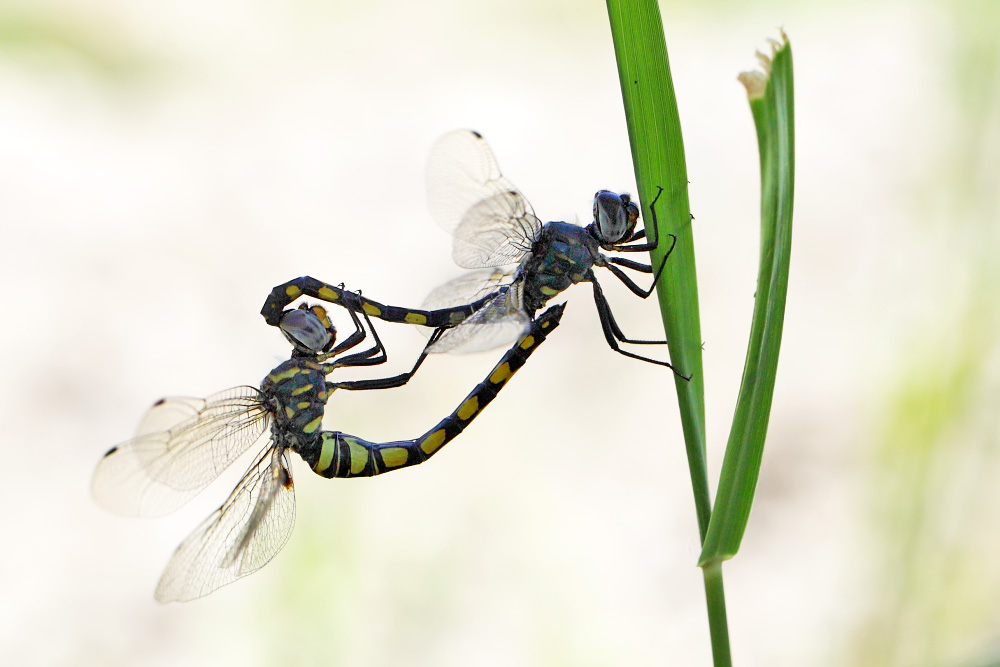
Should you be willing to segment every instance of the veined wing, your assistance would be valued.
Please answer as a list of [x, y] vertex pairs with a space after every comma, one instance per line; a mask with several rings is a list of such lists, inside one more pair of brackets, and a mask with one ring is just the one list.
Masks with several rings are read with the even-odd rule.
[[516, 288], [511, 283], [513, 276], [509, 271], [498, 269], [482, 269], [467, 272], [436, 288], [428, 295], [422, 307], [428, 310], [451, 307], [474, 302], [493, 293], [497, 296], [455, 327], [448, 330], [427, 350], [432, 353], [456, 352], [460, 353], [482, 351], [510, 343], [523, 328], [524, 319], [512, 304], [512, 299], [519, 299], [520, 291], [509, 297], [507, 292]]
[[531, 327], [531, 319], [521, 306], [522, 290], [522, 283], [519, 281], [498, 292], [496, 297], [455, 327], [445, 330], [442, 334], [428, 349], [428, 353], [444, 353], [448, 352], [467, 353], [482, 351], [510, 345]]
[[272, 446], [267, 448], [247, 472], [222, 506], [211, 515], [179, 546], [165, 570], [156, 589], [155, 597], [160, 602], [187, 601], [203, 596], [259, 569], [273, 558], [288, 540], [294, 523], [295, 511], [294, 491], [287, 452], [284, 448]]
[[175, 397], [163, 399], [155, 404], [141, 422], [136, 437], [109, 450], [99, 464], [92, 479], [92, 494], [102, 507], [119, 515], [160, 516], [180, 507], [216, 478], [259, 439], [269, 425], [270, 415], [262, 404], [259, 389], [243, 386], [215, 394], [205, 399]]
[[499, 266], [517, 263], [526, 255], [543, 227], [524, 196], [503, 176], [487, 143], [478, 133], [467, 130], [458, 130], [445, 135], [433, 147], [427, 169], [427, 187], [431, 213], [441, 226], [454, 235], [453, 259], [461, 266], [468, 268]]
[[470, 268], [502, 266], [519, 263], [530, 251], [542, 228], [541, 221], [531, 212], [528, 202], [516, 191], [505, 191], [480, 200], [468, 209], [454, 232], [453, 259], [459, 266]]
[[433, 310], [453, 307], [471, 303], [501, 289], [512, 282], [513, 276], [511, 272], [500, 269], [487, 268], [482, 270], [467, 271], [453, 279], [436, 287], [425, 299], [421, 307], [427, 310]]

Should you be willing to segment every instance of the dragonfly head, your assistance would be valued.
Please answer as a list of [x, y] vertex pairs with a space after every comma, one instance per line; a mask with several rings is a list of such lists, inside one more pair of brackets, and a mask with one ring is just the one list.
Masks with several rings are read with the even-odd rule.
[[336, 329], [332, 323], [326, 311], [322, 306], [302, 304], [298, 309], [286, 310], [282, 313], [278, 326], [287, 339], [292, 343], [297, 353], [307, 355], [314, 355], [328, 351], [336, 341]]
[[603, 244], [617, 244], [626, 241], [631, 235], [637, 223], [639, 215], [639, 209], [636, 203], [632, 202], [628, 194], [619, 194], [606, 190], [600, 190], [595, 194], [593, 215], [597, 238]]

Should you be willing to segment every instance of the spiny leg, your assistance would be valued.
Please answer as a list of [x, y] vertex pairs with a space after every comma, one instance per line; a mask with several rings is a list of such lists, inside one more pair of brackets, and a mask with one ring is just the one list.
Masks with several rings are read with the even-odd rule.
[[[652, 266], [623, 258], [609, 258], [605, 266], [635, 294], [641, 298], [648, 298], [655, 289], [668, 260], [675, 247], [677, 239], [676, 235], [670, 234], [672, 241], [671, 245], [664, 255], [656, 271], [653, 281], [648, 289], [642, 288], [623, 272], [614, 265], [618, 265], [645, 273], [652, 273]], [[658, 237], [657, 240], [640, 246], [617, 246], [613, 249], [617, 252], [629, 252], [655, 249], [658, 245]], [[663, 190], [660, 186], [658, 192], [650, 206], [654, 230], [658, 230], [658, 219], [656, 213], [655, 205]], [[645, 236], [645, 229], [635, 233]]]
[[658, 223], [655, 208], [655, 206], [663, 191], [662, 186], [657, 186], [658, 192], [649, 206], [653, 222], [653, 228], [656, 238], [652, 239], [646, 243], [634, 245], [627, 245], [628, 243], [645, 238], [647, 234], [645, 223], [642, 230], [636, 231], [628, 240], [613, 249], [618, 252], [641, 252], [655, 250], [658, 246]]
[[[649, 288], [645, 289], [641, 287], [619, 268], [614, 265], [619, 264], [639, 271], [651, 273], [653, 267], [636, 262], [633, 263], [621, 258], [608, 258], [604, 266], [610, 270], [632, 293], [644, 299], [649, 297], [654, 290], [666, 265], [667, 260], [669, 256], [669, 252], [663, 258], [659, 266], [652, 282]], [[629, 265], [634, 263], [636, 266]], [[676, 236], [673, 241], [676, 242]]]
[[645, 344], [662, 344], [668, 341], [634, 341], [625, 339], [613, 318], [609, 304], [603, 294], [599, 284], [593, 280], [595, 301], [605, 337], [610, 347], [615, 351], [625, 356], [650, 363], [671, 368], [674, 373], [689, 381], [690, 376], [685, 376], [668, 362], [647, 357], [630, 352], [621, 348], [618, 342]]
[[333, 358], [341, 354], [346, 351], [355, 347], [367, 338], [367, 334], [355, 310], [349, 308], [348, 310], [355, 328], [351, 335], [333, 348], [330, 352], [322, 355], [324, 359]]
[[615, 339], [619, 342], [630, 344], [649, 345], [669, 344], [667, 340], [630, 339], [625, 335], [616, 321], [611, 310], [609, 301], [608, 301], [595, 277], [591, 276], [591, 282], [594, 286], [595, 294], [595, 300], [598, 304], [599, 315], [602, 307], [607, 318], [606, 322]]
[[[432, 335], [410, 371], [391, 377], [331, 383], [327, 383], [328, 390], [342, 389], [354, 391], [395, 388], [405, 385], [416, 373], [428, 355], [428, 350], [438, 339], [445, 329], [439, 328]], [[377, 333], [372, 326], [373, 334], [378, 341]]]
[[[378, 365], [386, 362], [388, 358], [383, 344], [376, 330], [367, 314], [362, 312], [366, 324], [374, 340], [373, 345], [366, 350], [342, 357], [324, 365], [328, 373], [336, 368]], [[354, 338], [360, 335], [360, 339], [353, 343], [350, 347], [354, 347], [363, 340], [367, 338], [367, 333], [359, 318], [356, 311], [348, 309], [357, 330], [349, 338]], [[334, 353], [320, 355], [320, 360], [332, 358]]]
[[612, 257], [607, 260], [614, 264], [643, 273], [654, 273], [651, 265], [624, 258]]

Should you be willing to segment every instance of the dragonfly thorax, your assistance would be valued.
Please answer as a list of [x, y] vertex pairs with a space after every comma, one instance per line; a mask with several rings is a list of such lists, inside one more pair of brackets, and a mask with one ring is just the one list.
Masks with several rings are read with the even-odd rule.
[[315, 361], [307, 358], [292, 358], [273, 369], [262, 382], [261, 389], [267, 407], [272, 413], [274, 420], [274, 429], [281, 432], [290, 431], [311, 435], [320, 430], [329, 393], [327, 387], [325, 374], [322, 365]]
[[594, 222], [589, 227], [601, 245], [607, 249], [617, 244], [627, 241], [634, 231], [639, 215], [639, 208], [631, 199], [628, 194], [620, 194], [605, 190], [600, 190], [595, 194], [593, 212]]
[[589, 279], [592, 267], [601, 260], [599, 241], [585, 228], [566, 222], [550, 222], [545, 224], [533, 246], [531, 254], [519, 271], [524, 281], [524, 307], [531, 315], [553, 297], [577, 283]]

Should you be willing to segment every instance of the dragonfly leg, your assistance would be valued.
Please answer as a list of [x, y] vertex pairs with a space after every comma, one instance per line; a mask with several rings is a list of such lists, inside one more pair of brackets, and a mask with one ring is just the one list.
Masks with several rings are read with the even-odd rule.
[[[416, 373], [428, 355], [428, 350], [433, 343], [437, 341], [444, 329], [436, 329], [410, 371], [395, 376], [362, 380], [327, 383], [328, 390], [341, 389], [355, 391], [395, 388], [405, 385]], [[387, 357], [383, 349], [383, 357], [377, 361], [373, 361], [370, 365], [363, 360], [350, 364], [354, 366], [371, 365], [384, 362]], [[378, 347], [383, 346], [378, 338], [373, 326], [372, 331], [378, 343]]]
[[341, 354], [346, 351], [355, 347], [368, 337], [365, 329], [357, 315], [356, 310], [348, 309], [356, 330], [351, 335], [339, 343], [329, 352], [322, 356], [325, 358], [333, 358]]
[[611, 348], [618, 353], [628, 357], [654, 364], [671, 368], [675, 374], [689, 381], [691, 377], [684, 375], [668, 362], [647, 357], [630, 352], [621, 348], [619, 342], [635, 344], [664, 344], [668, 341], [651, 341], [626, 339], [615, 321], [609, 304], [598, 283], [593, 281], [595, 301], [605, 338]]
[[608, 328], [605, 333], [610, 332], [616, 341], [629, 344], [651, 345], [668, 344], [667, 340], [630, 339], [625, 335], [616, 321], [611, 310], [610, 305], [599, 284], [596, 280], [591, 280], [594, 287], [595, 301], [600, 315], [603, 311], [602, 320], [602, 325], [606, 323]]
[[619, 264], [639, 271], [652, 273], [652, 267], [636, 262], [634, 267], [629, 264], [625, 264], [626, 260], [619, 258], [608, 258], [609, 261], [604, 264], [612, 273], [617, 278], [633, 293], [643, 299], [648, 298], [654, 290], [665, 267], [669, 254], [662, 259], [652, 282], [649, 288], [645, 289], [640, 286], [619, 268], [614, 264]]
[[499, 393], [509, 380], [525, 363], [527, 359], [559, 323], [565, 306], [561, 303], [548, 309], [535, 319], [529, 333], [522, 337], [509, 349], [483, 382], [476, 386], [455, 410], [423, 435], [415, 439], [383, 443], [373, 443], [341, 432], [322, 432], [319, 445], [314, 450], [299, 452], [316, 473], [326, 477], [342, 477], [371, 476], [422, 463], [428, 459], [461, 433]]
[[[671, 245], [664, 255], [656, 271], [654, 279], [648, 289], [642, 288], [614, 264], [645, 273], [652, 273], [652, 266], [623, 258], [607, 258], [606, 267], [635, 294], [641, 298], [647, 298], [654, 290], [666, 265], [667, 260], [674, 249], [677, 241], [676, 235], [670, 234], [672, 241]], [[628, 246], [621, 245], [614, 248], [615, 252], [630, 252], [652, 250], [658, 247], [658, 238], [650, 243]], [[662, 187], [658, 187], [658, 192], [650, 206], [654, 231], [658, 229], [658, 222], [655, 205], [663, 191]], [[633, 235], [631, 241], [640, 234], [645, 237], [645, 229]]]
[[624, 258], [614, 257], [609, 257], [608, 261], [619, 266], [648, 274], [654, 273], [651, 265]]
[[[362, 312], [367, 328], [371, 333], [375, 343], [369, 348], [362, 351], [338, 358], [333, 361], [324, 364], [327, 373], [338, 367], [351, 367], [377, 365], [384, 363], [388, 360], [388, 356], [375, 328], [367, 314]], [[356, 328], [355, 332], [332, 352], [320, 356], [321, 360], [333, 358], [339, 347], [341, 352], [354, 347], [367, 338], [367, 333], [365, 328], [361, 323], [356, 311], [348, 309]], [[354, 339], [350, 345], [344, 345]]]
[[615, 252], [638, 252], [651, 251], [658, 247], [658, 224], [655, 206], [663, 191], [663, 187], [657, 186], [658, 190], [657, 194], [649, 205], [653, 223], [652, 229], [657, 236], [646, 243], [634, 245], [627, 245], [627, 244], [647, 237], [646, 224], [643, 229], [635, 232], [628, 240], [614, 247]]

